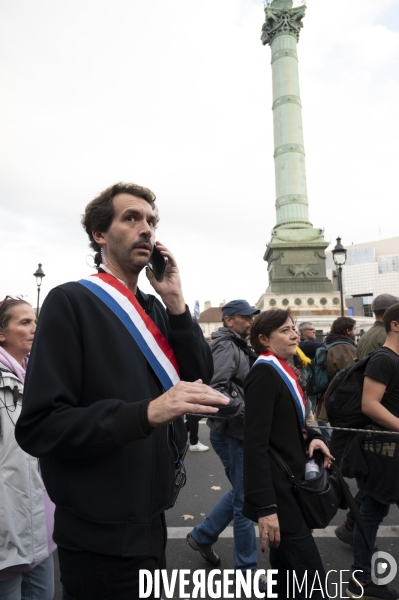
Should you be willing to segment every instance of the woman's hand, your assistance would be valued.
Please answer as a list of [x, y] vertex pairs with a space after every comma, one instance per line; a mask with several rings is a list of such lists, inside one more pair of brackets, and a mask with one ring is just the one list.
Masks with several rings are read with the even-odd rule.
[[331, 455], [327, 446], [323, 440], [318, 438], [312, 440], [309, 445], [308, 450], [308, 455], [310, 459], [313, 455], [314, 450], [320, 450], [324, 455], [324, 468], [330, 468], [331, 464], [334, 462], [335, 458]]
[[278, 548], [280, 541], [280, 530], [278, 518], [277, 514], [273, 514], [268, 516], [262, 517], [258, 519], [259, 533], [260, 540], [261, 544], [261, 551], [265, 553], [267, 538], [269, 541], [269, 548]]

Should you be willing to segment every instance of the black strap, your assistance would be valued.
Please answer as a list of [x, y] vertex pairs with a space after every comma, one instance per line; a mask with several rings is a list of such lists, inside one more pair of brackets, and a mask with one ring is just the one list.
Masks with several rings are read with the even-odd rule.
[[294, 485], [295, 485], [295, 478], [291, 470], [287, 464], [280, 455], [280, 454], [271, 447], [269, 445], [269, 451], [275, 461], [278, 465], [286, 474]]

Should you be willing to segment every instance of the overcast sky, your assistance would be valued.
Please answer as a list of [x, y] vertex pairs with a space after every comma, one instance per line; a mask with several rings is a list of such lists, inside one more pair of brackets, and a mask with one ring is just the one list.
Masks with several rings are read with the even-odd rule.
[[[134, 181], [155, 191], [161, 216], [157, 237], [173, 251], [181, 270], [186, 301], [192, 310], [196, 298], [214, 304], [243, 297], [254, 303], [267, 288], [267, 266], [262, 257], [275, 222], [275, 205], [270, 49], [259, 42], [264, 16], [262, 0], [47, 0], [2, 0], [0, 4], [0, 158], [2, 169], [0, 189], [1, 296], [23, 294], [36, 306], [36, 287], [33, 275], [40, 261], [46, 274], [42, 287], [43, 297], [56, 285], [93, 273], [85, 262], [90, 251], [79, 219], [86, 204], [102, 190], [117, 181]], [[309, 0], [298, 48], [310, 219], [315, 227], [325, 227], [325, 238], [334, 244], [338, 234], [345, 245], [398, 236], [398, 196], [399, 0]], [[151, 288], [142, 275], [142, 290]]]

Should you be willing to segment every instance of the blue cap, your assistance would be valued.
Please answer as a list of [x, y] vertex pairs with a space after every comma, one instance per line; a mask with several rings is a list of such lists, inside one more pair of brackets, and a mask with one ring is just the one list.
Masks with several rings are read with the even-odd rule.
[[260, 313], [260, 310], [250, 305], [246, 300], [242, 299], [237, 299], [239, 300], [234, 300], [229, 302], [222, 307], [222, 320], [227, 316], [231, 316], [236, 314], [245, 316], [252, 315], [256, 315]]

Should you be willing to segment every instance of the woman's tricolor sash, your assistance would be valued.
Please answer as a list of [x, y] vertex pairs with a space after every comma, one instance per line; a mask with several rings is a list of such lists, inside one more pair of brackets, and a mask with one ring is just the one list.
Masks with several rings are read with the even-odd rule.
[[288, 388], [296, 406], [299, 414], [301, 425], [303, 428], [305, 425], [305, 415], [306, 399], [295, 374], [287, 363], [268, 351], [259, 355], [258, 359], [255, 361], [254, 365], [261, 362], [271, 365], [279, 374]]
[[166, 391], [180, 381], [179, 368], [174, 353], [167, 340], [150, 317], [145, 312], [132, 292], [114, 276], [106, 273], [97, 273], [78, 282], [87, 288], [109, 307], [125, 326], [134, 339]]

